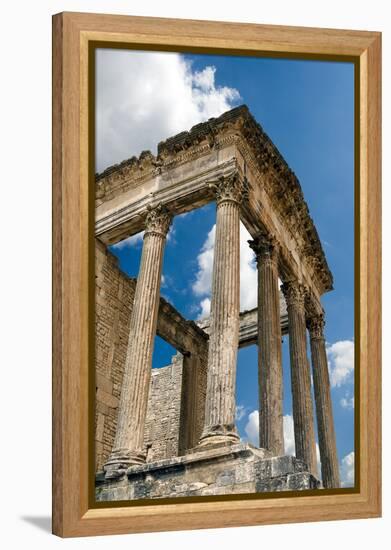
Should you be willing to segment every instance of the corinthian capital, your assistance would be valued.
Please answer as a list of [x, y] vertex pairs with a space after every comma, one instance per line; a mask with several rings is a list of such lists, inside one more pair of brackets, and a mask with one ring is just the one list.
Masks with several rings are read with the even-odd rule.
[[295, 281], [284, 282], [281, 288], [285, 298], [288, 307], [293, 306], [299, 307], [304, 309], [304, 304], [306, 293], [305, 286]]
[[152, 207], [148, 209], [148, 213], [145, 220], [145, 233], [146, 235], [151, 233], [158, 234], [164, 237], [166, 237], [169, 228], [171, 224], [172, 219], [172, 215], [164, 205], [160, 204], [153, 208]]
[[324, 339], [324, 329], [325, 323], [324, 314], [323, 314], [313, 315], [307, 319], [307, 327], [310, 333], [311, 339]]
[[237, 171], [225, 176], [220, 177], [219, 181], [215, 186], [216, 199], [217, 205], [221, 204], [223, 202], [228, 201], [235, 202], [240, 204], [243, 196], [244, 188], [243, 183]]
[[263, 261], [268, 260], [277, 261], [278, 255], [278, 243], [274, 236], [271, 235], [265, 231], [266, 232], [260, 232], [254, 239], [248, 241], [249, 245], [256, 255], [258, 261]]

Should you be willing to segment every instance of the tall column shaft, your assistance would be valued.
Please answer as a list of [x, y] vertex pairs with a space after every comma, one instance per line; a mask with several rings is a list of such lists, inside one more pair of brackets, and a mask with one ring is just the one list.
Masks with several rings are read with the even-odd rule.
[[208, 355], [208, 371], [204, 429], [200, 440], [200, 444], [233, 442], [239, 439], [235, 425], [235, 395], [237, 354], [239, 339], [240, 281], [240, 212], [241, 184], [237, 174], [221, 180], [217, 187], [217, 209], [215, 246], [213, 266], [210, 333]]
[[313, 407], [311, 393], [311, 383], [306, 340], [306, 325], [304, 303], [305, 292], [303, 286], [294, 282], [284, 283], [282, 288], [287, 302], [289, 329], [289, 338], [291, 373], [292, 397], [294, 426], [296, 457], [306, 463], [311, 473], [317, 474], [316, 447], [314, 430]]
[[130, 465], [145, 462], [145, 457], [143, 447], [145, 423], [151, 372], [153, 347], [157, 321], [163, 253], [166, 235], [172, 218], [162, 206], [148, 212], [141, 260], [130, 323], [128, 347], [123, 379], [116, 432], [113, 450], [105, 468], [107, 475], [114, 474]]
[[324, 333], [324, 315], [318, 315], [310, 318], [307, 322], [310, 334], [313, 379], [317, 418], [318, 434], [321, 465], [322, 479], [324, 487], [329, 488], [338, 488], [340, 485], [338, 460], [334, 425], [330, 389], [330, 384], [326, 351]]
[[283, 380], [281, 350], [281, 334], [278, 271], [278, 253], [275, 241], [266, 235], [261, 235], [249, 244], [257, 254], [258, 276], [258, 368], [259, 390], [259, 444], [261, 448], [267, 449], [277, 456], [284, 454], [283, 417]]

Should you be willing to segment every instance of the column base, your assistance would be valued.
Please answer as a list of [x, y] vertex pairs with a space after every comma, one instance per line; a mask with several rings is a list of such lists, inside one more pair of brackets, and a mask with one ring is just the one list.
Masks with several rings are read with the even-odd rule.
[[106, 463], [103, 468], [105, 473], [105, 478], [108, 479], [117, 478], [123, 476], [126, 472], [129, 467], [135, 465], [140, 465], [144, 464], [146, 460], [146, 456], [144, 452], [125, 449], [118, 449], [113, 451], [110, 457]]
[[236, 444], [241, 440], [237, 432], [235, 425], [218, 425], [216, 426], [209, 426], [205, 428], [202, 434], [199, 442], [196, 448], [198, 451], [207, 447], [217, 447], [231, 445]]

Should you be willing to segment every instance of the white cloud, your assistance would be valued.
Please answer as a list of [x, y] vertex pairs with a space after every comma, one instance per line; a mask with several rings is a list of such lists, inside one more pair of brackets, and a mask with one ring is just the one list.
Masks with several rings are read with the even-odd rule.
[[200, 303], [201, 312], [199, 314], [198, 318], [201, 320], [208, 318], [210, 314], [210, 308], [211, 302], [209, 298], [204, 298]]
[[295, 448], [294, 427], [293, 416], [289, 414], [288, 415], [284, 415], [283, 420], [284, 442], [285, 449], [284, 450], [285, 455], [295, 456]]
[[354, 396], [350, 396], [349, 394], [345, 394], [345, 397], [341, 398], [340, 400], [340, 404], [342, 407], [343, 408], [352, 410], [353, 408], [354, 410]]
[[214, 252], [215, 236], [216, 225], [213, 225], [212, 229], [210, 230], [197, 258], [198, 266], [198, 271], [196, 275], [196, 280], [192, 287], [193, 291], [197, 296], [210, 295], [211, 289], [212, 273]]
[[[284, 444], [285, 451], [284, 452], [285, 455], [295, 456], [295, 449], [294, 428], [293, 419], [292, 415], [284, 415], [283, 420]], [[257, 446], [259, 445], [259, 415], [258, 410], [253, 410], [248, 416], [248, 421], [245, 427], [245, 431], [248, 438], [250, 442]]]
[[144, 235], [144, 231], [142, 231], [127, 238], [113, 245], [113, 248], [119, 250], [133, 246], [137, 245], [137, 244], [143, 240]]
[[316, 456], [317, 464], [318, 476], [320, 480], [321, 478], [321, 468], [320, 453], [320, 449], [318, 443], [316, 443]]
[[[257, 306], [257, 271], [255, 263], [255, 255], [247, 242], [252, 237], [242, 223], [240, 225], [240, 307], [241, 311], [252, 309]], [[205, 241], [197, 258], [198, 266], [198, 270], [196, 274], [196, 279], [192, 287], [193, 291], [196, 296], [208, 296], [208, 302], [204, 299], [200, 304], [201, 311], [200, 318], [204, 318], [208, 315], [206, 306], [210, 305], [209, 297], [211, 292], [212, 275], [216, 227], [215, 224], [209, 232]]]
[[354, 369], [354, 344], [353, 340], [344, 340], [342, 341], [338, 341], [331, 345], [327, 345], [327, 354], [329, 362], [330, 380], [332, 387], [338, 387], [346, 383], [351, 381], [351, 376]]
[[172, 245], [178, 244], [177, 243], [175, 238], [176, 234], [176, 231], [174, 226], [172, 225], [171, 225], [167, 234], [166, 240]]
[[212, 90], [214, 86], [215, 73], [216, 71], [215, 67], [207, 66], [202, 72], [198, 72], [194, 74], [193, 80], [194, 84], [199, 88], [205, 91]]
[[245, 416], [247, 408], [243, 405], [238, 405], [236, 406], [235, 415], [236, 421], [240, 421]]
[[[294, 429], [294, 425], [293, 416], [290, 414], [284, 415], [283, 420], [284, 442], [285, 447], [284, 452], [285, 455], [296, 456], [295, 444]], [[320, 452], [318, 443], [316, 443], [316, 455], [318, 476], [320, 479], [321, 475]]]
[[260, 445], [259, 444], [259, 415], [258, 410], [253, 410], [248, 416], [248, 421], [245, 427], [245, 432], [248, 438], [249, 442], [256, 446]]
[[255, 259], [255, 254], [248, 244], [248, 240], [251, 240], [251, 236], [243, 224], [241, 222], [240, 227], [240, 301], [241, 311], [249, 310], [255, 308], [257, 305], [257, 269]]
[[344, 457], [341, 461], [340, 465], [340, 469], [341, 487], [350, 487], [354, 486], [354, 469], [355, 455], [354, 450]]
[[181, 54], [102, 49], [98, 49], [96, 60], [96, 144], [97, 171], [101, 171], [108, 166], [121, 161], [148, 149], [155, 153], [158, 142], [184, 130], [190, 129], [193, 125], [219, 115], [232, 108], [240, 96], [237, 89], [216, 85], [214, 67], [208, 66], [201, 71], [194, 71], [190, 63]]

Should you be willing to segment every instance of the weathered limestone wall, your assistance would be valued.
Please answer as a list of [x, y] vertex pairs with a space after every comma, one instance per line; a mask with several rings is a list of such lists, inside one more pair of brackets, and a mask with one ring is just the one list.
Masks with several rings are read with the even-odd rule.
[[164, 459], [169, 457], [178, 456], [179, 446], [179, 429], [181, 410], [181, 393], [183, 361], [182, 356], [179, 354], [174, 357], [171, 365], [161, 368], [152, 370], [152, 374], [150, 388], [144, 439], [144, 443], [147, 450], [147, 461]]
[[181, 418], [179, 428], [179, 445], [178, 454], [183, 455], [190, 449], [194, 448], [198, 443], [204, 426], [205, 414], [205, 405], [207, 386], [207, 369], [208, 349], [207, 348], [197, 353], [191, 354], [183, 357], [183, 366], [181, 396]]
[[[186, 322], [168, 303], [161, 299], [158, 321], [158, 333], [183, 351], [191, 348], [194, 353], [187, 353], [183, 361], [182, 356], [178, 353], [172, 365], [159, 369], [154, 369], [151, 381], [144, 443], [148, 454], [147, 460], [167, 458], [183, 453], [198, 441], [204, 420], [206, 385], [207, 351], [207, 336], [193, 322]], [[128, 342], [130, 317], [134, 298], [136, 280], [129, 278], [118, 269], [117, 260], [101, 242], [97, 241], [96, 246], [96, 399], [95, 425], [96, 471], [101, 470], [111, 451], [113, 446], [117, 421], [119, 401]], [[186, 372], [182, 380], [182, 369]]]
[[101, 469], [110, 454], [114, 441], [123, 373], [127, 349], [130, 316], [134, 295], [134, 284], [121, 273], [117, 266], [117, 259], [102, 245], [97, 242], [96, 251], [96, 297], [95, 301], [96, 321], [96, 343], [95, 348], [96, 362], [96, 406], [95, 413], [96, 429], [95, 434], [96, 466], [97, 470]]

